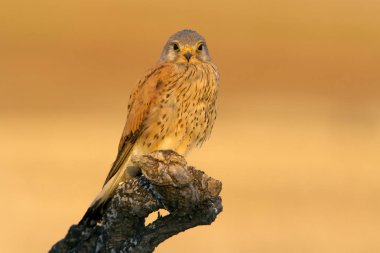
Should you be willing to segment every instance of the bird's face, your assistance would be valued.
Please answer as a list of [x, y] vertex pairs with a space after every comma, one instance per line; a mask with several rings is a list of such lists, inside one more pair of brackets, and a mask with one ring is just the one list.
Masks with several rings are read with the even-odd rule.
[[207, 46], [204, 38], [194, 31], [188, 30], [183, 30], [171, 36], [165, 45], [161, 55], [160, 62], [172, 62], [182, 64], [195, 64], [203, 62], [209, 62], [211, 59], [209, 55]]

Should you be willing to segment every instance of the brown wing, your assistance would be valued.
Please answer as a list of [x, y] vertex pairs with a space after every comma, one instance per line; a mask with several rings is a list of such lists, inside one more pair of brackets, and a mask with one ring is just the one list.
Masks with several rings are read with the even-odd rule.
[[167, 75], [170, 71], [171, 67], [168, 65], [160, 65], [148, 72], [135, 88], [131, 94], [128, 109], [128, 114], [125, 126], [119, 144], [118, 154], [106, 179], [104, 185], [115, 175], [131, 151], [136, 141], [139, 137], [143, 128], [144, 122], [149, 112], [150, 107], [157, 97], [157, 96], [165, 81]]

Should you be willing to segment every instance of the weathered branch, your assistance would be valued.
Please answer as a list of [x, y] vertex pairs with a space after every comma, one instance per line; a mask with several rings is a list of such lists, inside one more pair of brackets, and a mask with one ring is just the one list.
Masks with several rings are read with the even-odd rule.
[[[178, 233], [199, 225], [210, 225], [222, 210], [222, 204], [219, 194], [222, 187], [221, 182], [208, 176], [203, 172], [192, 167], [188, 167], [184, 158], [173, 151], [157, 151], [148, 155], [133, 157], [133, 163], [141, 169], [142, 175], [121, 184], [106, 209], [101, 221], [93, 221], [85, 225], [73, 225], [64, 239], [54, 245], [50, 252], [127, 252], [152, 252], [161, 242]], [[159, 218], [152, 223], [145, 226], [145, 218], [151, 213], [160, 209], [167, 209], [171, 214]]]

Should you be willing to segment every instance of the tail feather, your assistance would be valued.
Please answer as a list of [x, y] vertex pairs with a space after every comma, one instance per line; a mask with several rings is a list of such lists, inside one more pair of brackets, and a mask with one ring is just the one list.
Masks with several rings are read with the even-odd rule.
[[79, 223], [80, 224], [88, 224], [92, 221], [98, 221], [102, 218], [103, 214], [108, 202], [109, 202], [113, 195], [120, 182], [123, 182], [133, 177], [126, 172], [125, 166], [121, 166], [113, 177], [109, 179], [102, 189], [98, 194], [92, 203]]
[[90, 225], [94, 222], [100, 221], [103, 215], [106, 204], [107, 203], [101, 203], [103, 204], [94, 205], [90, 206], [82, 218], [79, 222], [79, 225]]
[[98, 194], [92, 203], [79, 223], [80, 224], [88, 224], [92, 221], [98, 221], [102, 218], [106, 205], [109, 201], [113, 195], [120, 182], [125, 181], [135, 176], [126, 172], [127, 166], [130, 161], [131, 153], [136, 137], [132, 135], [132, 138], [122, 146], [112, 167], [107, 177], [102, 189]]

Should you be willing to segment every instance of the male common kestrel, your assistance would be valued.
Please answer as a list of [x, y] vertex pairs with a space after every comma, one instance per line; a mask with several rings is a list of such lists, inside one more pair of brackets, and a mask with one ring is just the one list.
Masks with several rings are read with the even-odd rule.
[[104, 186], [91, 205], [82, 221], [83, 223], [85, 217], [98, 218], [99, 212], [103, 205], [111, 198], [119, 183], [127, 180], [137, 173], [131, 162], [132, 155], [146, 154], [156, 150], [162, 150], [171, 149], [182, 155], [186, 155], [194, 146], [200, 146], [210, 136], [216, 116], [216, 105], [219, 83], [219, 76], [217, 68], [211, 61], [206, 42], [204, 38], [196, 32], [191, 30], [182, 30], [171, 36], [166, 43], [162, 51], [158, 64], [145, 75], [134, 89], [130, 97], [128, 108], [128, 115], [119, 145], [117, 156], [105, 181]]

